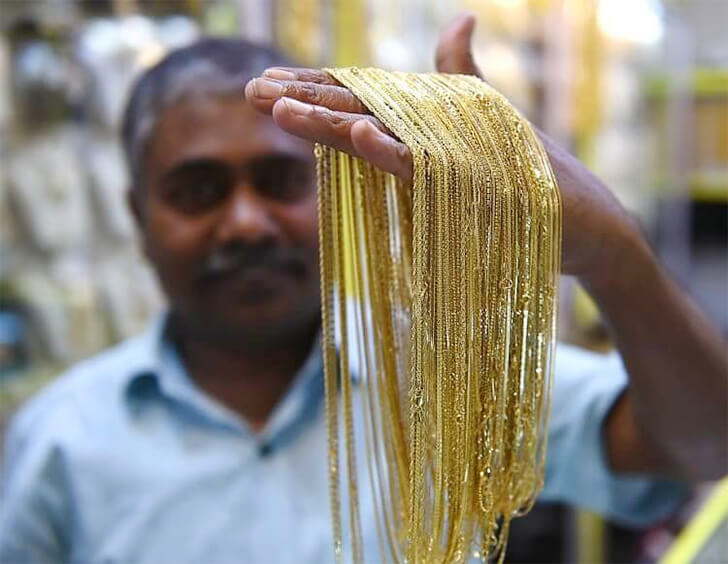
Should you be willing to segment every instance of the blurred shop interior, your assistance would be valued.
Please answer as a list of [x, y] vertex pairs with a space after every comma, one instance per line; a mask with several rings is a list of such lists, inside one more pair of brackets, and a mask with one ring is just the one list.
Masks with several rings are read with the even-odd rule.
[[[490, 82], [505, 94], [537, 125], [569, 148], [596, 172], [640, 221], [661, 259], [728, 337], [728, 0], [713, 0], [85, 0], [2, 0], [0, 10], [0, 429], [22, 401], [72, 363], [139, 332], [164, 303], [155, 280], [140, 251], [125, 196], [128, 179], [117, 130], [129, 88], [138, 75], [169, 51], [205, 35], [235, 35], [275, 44], [305, 65], [372, 65], [401, 70], [431, 70], [438, 29], [463, 9], [476, 13], [478, 20], [474, 42], [475, 58]], [[728, 562], [728, 490], [707, 484], [672, 519], [648, 531], [626, 530], [565, 506], [539, 505], [528, 517], [514, 521], [508, 562], [651, 562], [665, 557], [677, 545], [696, 562]], [[561, 337], [567, 341], [600, 351], [610, 348], [608, 332], [586, 293], [568, 278], [562, 282]]]

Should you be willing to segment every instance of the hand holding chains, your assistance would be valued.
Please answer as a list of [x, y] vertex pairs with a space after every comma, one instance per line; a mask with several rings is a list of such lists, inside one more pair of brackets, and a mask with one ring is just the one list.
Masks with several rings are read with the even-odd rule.
[[[363, 161], [328, 147], [317, 145], [324, 361], [329, 447], [329, 467], [335, 551], [340, 561], [343, 550], [341, 488], [347, 488], [346, 529], [354, 560], [416, 563], [462, 562], [473, 557], [503, 559], [510, 519], [528, 510], [542, 487], [555, 337], [557, 280], [559, 271], [562, 222], [559, 190], [544, 150], [527, 121], [502, 96], [478, 78], [461, 75], [397, 73], [375, 69], [341, 68], [327, 70], [350, 90], [412, 151], [414, 176], [411, 186]], [[358, 496], [373, 496], [381, 554], [363, 554]], [[367, 476], [357, 476], [354, 441], [366, 441]], [[355, 429], [353, 412], [363, 411], [363, 429]], [[352, 384], [352, 371], [357, 371], [359, 386]]]

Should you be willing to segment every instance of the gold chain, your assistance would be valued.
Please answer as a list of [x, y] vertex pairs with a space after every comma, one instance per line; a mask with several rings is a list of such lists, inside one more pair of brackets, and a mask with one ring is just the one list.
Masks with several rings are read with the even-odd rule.
[[[526, 120], [497, 92], [477, 78], [460, 75], [397, 73], [375, 69], [341, 68], [326, 70], [351, 90], [410, 150], [414, 161], [412, 186], [343, 152], [317, 144], [324, 361], [329, 441], [329, 470], [335, 553], [339, 562], [343, 557], [340, 487], [349, 488], [348, 533], [354, 562], [364, 561], [358, 491], [373, 495], [382, 562], [462, 562], [472, 557], [503, 560], [510, 520], [528, 510], [542, 487], [555, 338], [557, 285], [561, 250], [561, 200], [546, 153]], [[357, 476], [354, 440], [366, 440], [368, 481]], [[355, 359], [360, 385], [357, 393], [351, 388], [350, 359]], [[357, 401], [364, 414], [363, 430], [356, 429], [353, 415]], [[339, 465], [340, 431], [344, 436], [345, 479]]]

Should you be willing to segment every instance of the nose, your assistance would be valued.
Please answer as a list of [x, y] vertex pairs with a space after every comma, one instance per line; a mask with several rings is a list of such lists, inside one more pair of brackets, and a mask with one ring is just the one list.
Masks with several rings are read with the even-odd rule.
[[235, 186], [225, 208], [224, 216], [218, 226], [218, 238], [220, 243], [224, 244], [238, 239], [250, 245], [268, 243], [277, 237], [277, 223], [270, 213], [267, 202], [256, 191], [254, 187], [246, 183], [241, 183]]

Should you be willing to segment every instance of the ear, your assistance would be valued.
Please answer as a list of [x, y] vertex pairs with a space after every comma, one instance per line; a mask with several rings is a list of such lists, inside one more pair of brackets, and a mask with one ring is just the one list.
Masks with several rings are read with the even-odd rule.
[[149, 261], [153, 262], [150, 252], [146, 221], [146, 214], [143, 190], [137, 187], [130, 187], [127, 191], [126, 196], [127, 204], [136, 225], [142, 252], [146, 256]]

